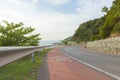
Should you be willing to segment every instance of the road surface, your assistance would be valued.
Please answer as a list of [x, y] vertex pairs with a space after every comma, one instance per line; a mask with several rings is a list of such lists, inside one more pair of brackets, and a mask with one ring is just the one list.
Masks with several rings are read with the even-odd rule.
[[62, 53], [63, 51], [65, 55], [66, 54], [81, 61], [96, 67], [102, 70], [114, 75], [119, 78], [120, 78], [120, 55], [107, 54], [93, 51], [91, 51], [81, 48], [83, 47], [77, 46], [67, 46], [69, 47], [65, 47], [61, 49]]
[[[41, 80], [45, 78], [43, 77], [47, 77], [50, 76], [50, 79], [45, 79], [46, 80], [117, 80], [115, 79], [114, 79], [111, 77], [103, 74], [98, 71], [95, 70], [88, 67], [89, 66], [83, 65], [83, 64], [76, 61], [77, 60], [73, 60], [73, 59], [68, 57], [61, 52], [59, 48], [54, 48], [56, 49], [52, 49], [49, 53], [48, 51], [47, 59], [46, 60], [48, 65], [49, 75], [45, 73], [47, 72], [45, 71], [44, 70], [46, 70], [47, 69], [43, 68], [42, 69], [45, 69], [41, 71], [43, 72], [42, 73], [43, 74], [47, 76], [42, 76], [42, 78], [40, 74], [39, 77], [41, 77], [41, 78], [37, 80]], [[45, 67], [45, 65], [43, 66]], [[40, 71], [39, 72], [41, 73]]]

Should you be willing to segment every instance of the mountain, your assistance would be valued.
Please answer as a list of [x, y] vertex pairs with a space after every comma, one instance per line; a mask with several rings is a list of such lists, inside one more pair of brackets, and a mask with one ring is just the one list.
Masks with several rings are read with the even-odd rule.
[[102, 17], [100, 18], [88, 21], [80, 25], [75, 34], [73, 35], [72, 40], [75, 40], [80, 41], [78, 40], [83, 41], [88, 41], [93, 40], [98, 38], [99, 40], [99, 32], [100, 34], [99, 30], [100, 26], [102, 26], [103, 25], [105, 21], [105, 17]]
[[107, 11], [106, 15], [103, 16], [103, 17], [88, 21], [81, 24], [80, 25], [78, 29], [76, 31], [72, 38], [72, 40], [79, 41], [90, 41], [102, 39], [114, 36], [119, 36], [120, 34], [120, 0], [114, 0], [113, 3], [112, 8], [111, 6], [110, 10]]

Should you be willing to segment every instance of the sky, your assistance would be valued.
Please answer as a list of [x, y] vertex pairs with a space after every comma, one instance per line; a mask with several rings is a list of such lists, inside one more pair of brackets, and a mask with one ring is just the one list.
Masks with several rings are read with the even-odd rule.
[[33, 34], [38, 33], [40, 33], [40, 38], [41, 36], [42, 40], [62, 40], [68, 37], [73, 35], [81, 23], [86, 22], [86, 21], [101, 17], [106, 14], [101, 12], [102, 7], [107, 6], [108, 8], [112, 5], [112, 1], [114, 0], [0, 0], [0, 22], [4, 21], [2, 20], [7, 20], [7, 21], [16, 23], [21, 22], [23, 22], [27, 27], [31, 26], [35, 28], [35, 30], [33, 33]]

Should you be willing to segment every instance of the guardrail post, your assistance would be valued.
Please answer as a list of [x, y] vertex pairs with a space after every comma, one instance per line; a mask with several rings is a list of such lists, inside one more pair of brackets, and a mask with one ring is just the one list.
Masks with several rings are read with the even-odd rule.
[[41, 52], [43, 49], [44, 48], [41, 48]]
[[35, 60], [34, 59], [34, 53], [32, 53], [32, 62], [33, 64]]

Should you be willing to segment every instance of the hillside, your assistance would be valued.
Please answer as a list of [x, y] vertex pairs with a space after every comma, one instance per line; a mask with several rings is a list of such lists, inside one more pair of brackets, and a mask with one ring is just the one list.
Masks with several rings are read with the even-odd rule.
[[99, 31], [100, 26], [102, 26], [105, 21], [105, 17], [101, 17], [100, 19], [96, 19], [88, 21], [80, 25], [75, 34], [74, 34], [72, 39], [75, 40], [86, 41], [90, 40], [99, 39], [99, 37], [98, 37], [100, 32]]
[[[101, 28], [100, 30], [100, 34], [102, 38], [106, 38], [109, 37], [114, 34], [120, 34], [120, 0], [115, 0], [114, 2], [113, 0], [113, 4], [109, 11], [108, 11], [106, 16], [106, 20], [104, 24]], [[116, 36], [118, 35], [113, 35]]]
[[76, 31], [72, 38], [72, 40], [79, 41], [91, 41], [101, 39], [110, 37], [114, 35], [115, 36], [119, 36], [120, 34], [120, 0], [114, 0], [113, 3], [112, 8], [111, 6], [110, 10], [107, 11], [107, 14], [100, 18], [88, 21], [80, 25], [78, 29]]

